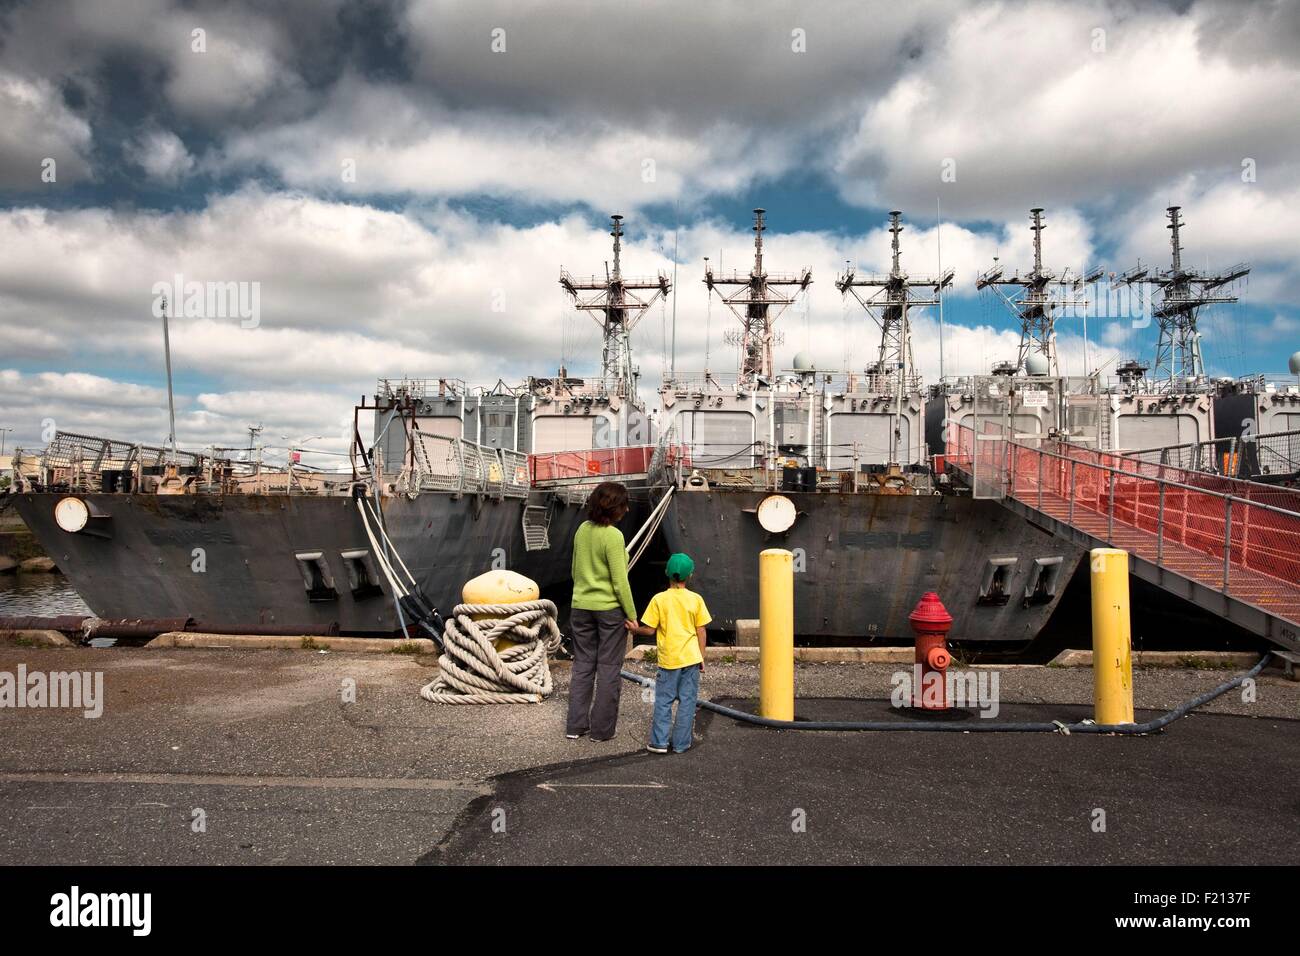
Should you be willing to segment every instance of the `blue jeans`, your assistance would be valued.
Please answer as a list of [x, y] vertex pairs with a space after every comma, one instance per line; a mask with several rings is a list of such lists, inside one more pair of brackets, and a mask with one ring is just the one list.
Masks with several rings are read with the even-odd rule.
[[[660, 668], [657, 674], [654, 693], [654, 707], [650, 743], [653, 747], [668, 747], [670, 730], [672, 749], [680, 754], [691, 746], [694, 720], [697, 704], [701, 668], [699, 664], [675, 669]], [[678, 701], [675, 721], [672, 712], [673, 701]]]

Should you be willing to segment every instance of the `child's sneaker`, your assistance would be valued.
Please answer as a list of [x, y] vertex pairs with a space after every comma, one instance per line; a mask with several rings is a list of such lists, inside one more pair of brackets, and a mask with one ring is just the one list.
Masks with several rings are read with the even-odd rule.
[[667, 747], [658, 747], [652, 744], [647, 744], [646, 751], [657, 754], [666, 754], [669, 752]]

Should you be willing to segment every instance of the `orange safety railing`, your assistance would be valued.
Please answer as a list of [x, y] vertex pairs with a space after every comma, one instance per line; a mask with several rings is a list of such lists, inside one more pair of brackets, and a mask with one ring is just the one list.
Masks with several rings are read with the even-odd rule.
[[1123, 452], [1107, 453], [1063, 442], [1044, 443], [1044, 449], [1081, 461], [1113, 468], [1136, 476], [1186, 485], [1203, 490], [1236, 497], [1290, 511], [1300, 512], [1300, 489], [1262, 483], [1184, 467], [1147, 461]]
[[558, 480], [593, 479], [646, 473], [656, 446], [631, 446], [626, 447], [579, 450], [533, 454], [529, 456], [529, 472], [533, 483]]
[[1293, 620], [1300, 607], [1300, 499], [1295, 491], [1146, 463], [1065, 443], [1045, 442], [1040, 449], [996, 436], [984, 436], [977, 444], [971, 427], [953, 424], [948, 437], [948, 461], [969, 470], [977, 483], [1000, 482], [1003, 493], [1075, 528], [1161, 566], [1258, 605], [1280, 603], [1278, 613]]

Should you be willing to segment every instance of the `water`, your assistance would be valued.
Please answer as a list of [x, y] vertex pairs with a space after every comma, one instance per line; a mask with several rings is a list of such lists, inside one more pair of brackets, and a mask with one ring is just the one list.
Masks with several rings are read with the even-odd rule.
[[27, 616], [90, 615], [91, 611], [63, 575], [0, 575], [0, 617]]

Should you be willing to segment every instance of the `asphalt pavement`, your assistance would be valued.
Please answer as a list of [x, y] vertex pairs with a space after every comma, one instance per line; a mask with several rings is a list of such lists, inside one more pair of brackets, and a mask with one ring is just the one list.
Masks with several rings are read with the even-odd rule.
[[[664, 757], [643, 752], [651, 705], [638, 686], [624, 685], [618, 736], [608, 743], [563, 738], [568, 668], [556, 666], [557, 693], [541, 705], [445, 708], [419, 699], [418, 688], [434, 675], [433, 661], [393, 655], [231, 650], [51, 649], [2, 645], [0, 671], [88, 669], [104, 674], [105, 706], [98, 720], [68, 710], [0, 708], [0, 858], [11, 864], [384, 864], [1091, 863], [1300, 863], [1300, 800], [1293, 790], [1300, 764], [1300, 686], [1270, 672], [1259, 680], [1255, 700], [1235, 692], [1152, 737], [772, 731], [702, 712], [691, 751]], [[797, 716], [813, 719], [905, 719], [887, 704], [892, 665], [799, 665]], [[1083, 668], [1004, 668], [998, 720], [1070, 720], [1089, 716], [1090, 671]], [[1231, 676], [1214, 670], [1142, 670], [1135, 677], [1140, 718], [1175, 705]], [[703, 693], [745, 708], [758, 686], [753, 664], [709, 664]]]

